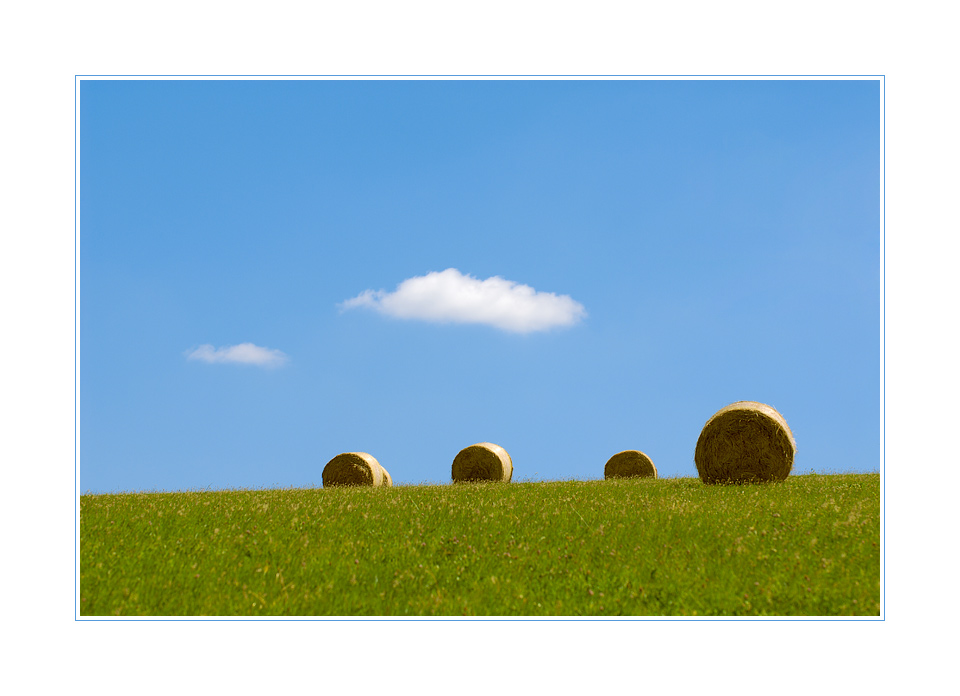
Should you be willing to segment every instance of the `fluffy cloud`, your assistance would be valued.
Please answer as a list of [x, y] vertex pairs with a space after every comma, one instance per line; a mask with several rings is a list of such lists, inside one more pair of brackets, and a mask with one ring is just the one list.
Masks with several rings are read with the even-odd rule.
[[285, 363], [289, 359], [284, 353], [278, 350], [257, 346], [251, 343], [243, 343], [238, 345], [223, 347], [216, 349], [210, 344], [205, 344], [186, 352], [187, 360], [198, 360], [209, 363], [233, 363], [248, 364], [266, 367], [276, 367]]
[[536, 291], [532, 288], [497, 276], [482, 280], [461, 273], [456, 269], [450, 269], [410, 278], [400, 283], [394, 292], [367, 290], [339, 305], [342, 311], [364, 306], [395, 318], [431, 321], [486, 324], [509, 332], [526, 333], [573, 325], [587, 315], [584, 307], [569, 296]]

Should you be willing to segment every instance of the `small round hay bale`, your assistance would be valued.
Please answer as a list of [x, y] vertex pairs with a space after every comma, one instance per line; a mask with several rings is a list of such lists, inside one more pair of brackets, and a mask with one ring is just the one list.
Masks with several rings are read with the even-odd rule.
[[651, 459], [645, 453], [635, 450], [626, 450], [613, 455], [607, 462], [604, 469], [604, 479], [619, 478], [649, 477], [657, 478], [657, 470]]
[[328, 462], [324, 468], [322, 474], [323, 487], [340, 486], [371, 486], [378, 487], [384, 485], [385, 471], [376, 459], [369, 454], [361, 452], [341, 453]]
[[491, 481], [510, 482], [512, 478], [513, 467], [511, 458], [504, 448], [490, 442], [484, 442], [469, 446], [460, 451], [455, 458], [452, 465], [452, 477], [454, 482], [477, 481]]
[[705, 424], [696, 444], [695, 461], [699, 476], [704, 483], [738, 483], [780, 481], [786, 479], [792, 469], [796, 448], [794, 437], [783, 416], [771, 406], [757, 402], [741, 401], [729, 405], [716, 412]]

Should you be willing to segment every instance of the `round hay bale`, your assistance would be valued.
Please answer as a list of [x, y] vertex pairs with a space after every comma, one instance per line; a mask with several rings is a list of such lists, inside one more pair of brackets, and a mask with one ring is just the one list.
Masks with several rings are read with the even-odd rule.
[[384, 485], [385, 471], [376, 459], [369, 454], [361, 452], [341, 453], [328, 462], [324, 468], [322, 474], [323, 487], [340, 486], [372, 486], [377, 487]]
[[757, 402], [741, 401], [729, 405], [716, 412], [705, 424], [696, 444], [695, 461], [699, 476], [704, 483], [738, 483], [780, 481], [786, 479], [792, 469], [796, 448], [794, 437], [783, 416], [771, 406]]
[[651, 459], [645, 453], [635, 450], [626, 450], [613, 455], [607, 462], [604, 469], [604, 479], [619, 478], [648, 477], [657, 478], [657, 470]]
[[455, 458], [452, 465], [452, 477], [454, 482], [477, 481], [490, 481], [511, 482], [513, 468], [512, 459], [505, 449], [493, 443], [484, 442], [469, 446], [460, 451]]

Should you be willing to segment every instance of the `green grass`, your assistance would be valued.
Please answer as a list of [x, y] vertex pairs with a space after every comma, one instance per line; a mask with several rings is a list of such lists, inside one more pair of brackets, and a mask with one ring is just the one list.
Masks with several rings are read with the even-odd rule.
[[89, 495], [80, 497], [80, 611], [82, 615], [271, 615], [340, 616], [375, 615], [605, 616], [722, 615], [878, 616], [880, 612], [880, 474], [810, 475], [766, 485], [708, 486], [695, 479], [541, 482], [336, 489], [303, 489]]

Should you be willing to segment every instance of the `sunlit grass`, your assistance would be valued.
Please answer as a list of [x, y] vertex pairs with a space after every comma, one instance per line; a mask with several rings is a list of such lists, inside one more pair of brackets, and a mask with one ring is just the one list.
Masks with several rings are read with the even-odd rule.
[[779, 484], [708, 487], [696, 479], [540, 482], [412, 486], [390, 488], [306, 489], [91, 495], [80, 498], [80, 610], [83, 615], [450, 615], [532, 616], [805, 615], [877, 616], [880, 611], [880, 474], [794, 475]]

